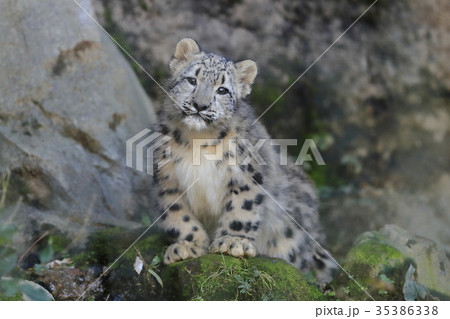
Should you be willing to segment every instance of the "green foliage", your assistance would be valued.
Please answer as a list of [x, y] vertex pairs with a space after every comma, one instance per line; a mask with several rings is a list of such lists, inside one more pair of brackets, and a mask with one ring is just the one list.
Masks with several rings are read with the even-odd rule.
[[[15, 278], [8, 277], [16, 267], [19, 254], [17, 250], [13, 248], [13, 239], [19, 229], [14, 225], [10, 224], [5, 216], [5, 201], [10, 179], [10, 174], [8, 173], [2, 177], [1, 181], [0, 214], [0, 219], [2, 223], [0, 226], [0, 300], [21, 300], [24, 298], [28, 300], [51, 300], [50, 295], [41, 287], [36, 284]], [[49, 258], [53, 254], [51, 250], [49, 249], [43, 252], [42, 257]]]
[[146, 280], [151, 283], [151, 277], [155, 278], [159, 285], [163, 288], [163, 282], [161, 278], [158, 273], [162, 258], [161, 259], [161, 255], [155, 255], [150, 263], [146, 263], [144, 258], [140, 252], [138, 248], [134, 247], [138, 255], [134, 264], [135, 270], [139, 275], [141, 271], [141, 269], [137, 269], [138, 265], [136, 265], [136, 261], [138, 261], [143, 264], [141, 265], [142, 269], [144, 269], [146, 274], [147, 274]]

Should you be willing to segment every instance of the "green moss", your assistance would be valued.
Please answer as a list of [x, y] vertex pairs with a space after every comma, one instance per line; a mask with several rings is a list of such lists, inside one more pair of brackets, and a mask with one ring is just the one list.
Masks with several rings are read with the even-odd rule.
[[303, 275], [294, 267], [281, 260], [260, 257], [245, 259], [241, 259], [228, 256], [211, 254], [199, 258], [175, 263], [165, 268], [162, 273], [165, 297], [170, 300], [323, 300], [323, 296], [315, 287], [309, 286]]
[[145, 230], [145, 228], [141, 228], [129, 231], [123, 229], [118, 227], [114, 227], [94, 233], [89, 237], [85, 251], [74, 258], [79, 262], [93, 264], [108, 265], [114, 261], [125, 252], [122, 258], [136, 258], [136, 251], [133, 247], [135, 247], [145, 255], [151, 255], [153, 256], [160, 253], [161, 249], [167, 245], [167, 243], [164, 238], [159, 232], [155, 232], [146, 234], [136, 242], [136, 244], [131, 247], [134, 242]]
[[68, 238], [64, 236], [58, 235], [52, 235], [48, 236], [47, 242], [50, 241], [54, 250], [55, 254], [65, 254], [67, 253], [67, 249], [69, 248], [72, 241]]
[[387, 263], [394, 263], [401, 262], [403, 258], [401, 253], [397, 250], [389, 246], [371, 242], [367, 242], [360, 245], [350, 251], [347, 256], [347, 262], [357, 263], [361, 263], [366, 264], [372, 267], [376, 267], [382, 264]]
[[342, 272], [339, 275], [336, 282], [336, 286], [344, 293], [343, 299], [360, 300], [371, 300], [369, 293], [375, 300], [403, 300], [402, 291], [402, 285], [407, 268], [411, 261], [407, 259], [397, 249], [385, 244], [379, 243], [375, 240], [362, 242], [351, 249], [347, 256], [343, 266], [352, 277]]
[[12, 296], [8, 296], [1, 294], [0, 295], [0, 301], [23, 301], [24, 299], [22, 293], [18, 292]]

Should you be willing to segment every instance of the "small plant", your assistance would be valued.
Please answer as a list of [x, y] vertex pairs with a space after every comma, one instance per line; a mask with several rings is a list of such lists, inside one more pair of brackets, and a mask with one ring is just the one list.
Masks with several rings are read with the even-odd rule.
[[[8, 189], [10, 178], [9, 171], [2, 177], [1, 181], [0, 214], [0, 219], [2, 223], [0, 226], [0, 300], [19, 300], [23, 299], [32, 300], [52, 300], [51, 295], [43, 288], [34, 283], [16, 278], [9, 277], [12, 271], [16, 268], [19, 255], [18, 251], [13, 246], [13, 239], [19, 228], [10, 222], [20, 206], [20, 200], [9, 219], [4, 216], [6, 214], [5, 210], [6, 194]], [[54, 254], [48, 250], [41, 251], [40, 257], [44, 259], [46, 257]]]
[[161, 287], [162, 289], [163, 287], [163, 282], [161, 278], [158, 274], [157, 272], [161, 262], [161, 258], [159, 255], [155, 255], [150, 263], [146, 263], [139, 250], [135, 247], [135, 249], [138, 255], [136, 258], [133, 266], [135, 271], [140, 275], [143, 269], [149, 276], [154, 277]]

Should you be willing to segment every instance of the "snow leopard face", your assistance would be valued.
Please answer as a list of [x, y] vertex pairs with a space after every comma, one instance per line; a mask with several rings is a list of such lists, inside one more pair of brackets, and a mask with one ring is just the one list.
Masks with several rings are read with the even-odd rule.
[[174, 55], [169, 65], [172, 73], [172, 79], [169, 87], [172, 100], [171, 107], [173, 112], [178, 119], [189, 127], [198, 130], [206, 129], [212, 126], [219, 126], [230, 119], [236, 110], [238, 101], [250, 93], [252, 83], [257, 73], [256, 64], [249, 60], [234, 63], [214, 54], [202, 52], [195, 41], [191, 39], [183, 39], [178, 44]]

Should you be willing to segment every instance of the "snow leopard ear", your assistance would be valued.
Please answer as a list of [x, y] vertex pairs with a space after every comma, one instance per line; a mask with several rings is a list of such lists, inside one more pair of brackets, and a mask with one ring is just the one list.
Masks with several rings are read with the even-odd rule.
[[236, 70], [236, 74], [238, 81], [237, 81], [241, 88], [240, 93], [241, 99], [248, 95], [251, 91], [251, 87], [255, 78], [257, 74], [257, 67], [255, 62], [251, 60], [246, 60], [234, 63], [234, 64]]
[[170, 62], [169, 61], [169, 66], [172, 72], [177, 71], [181, 65], [182, 65], [195, 55], [201, 52], [200, 48], [196, 41], [191, 38], [185, 38], [178, 42], [176, 46], [175, 52]]

